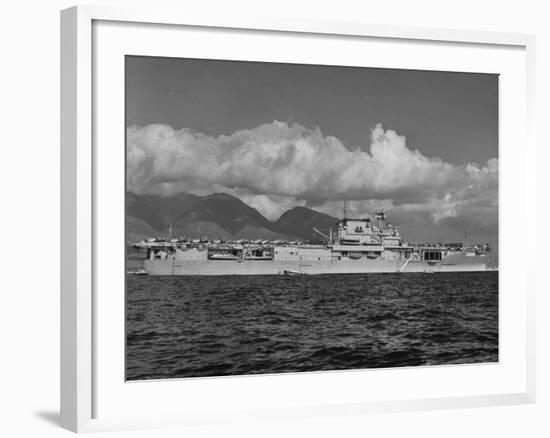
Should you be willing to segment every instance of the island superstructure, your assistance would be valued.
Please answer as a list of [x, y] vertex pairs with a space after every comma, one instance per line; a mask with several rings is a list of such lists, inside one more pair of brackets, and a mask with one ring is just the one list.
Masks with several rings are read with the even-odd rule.
[[265, 275], [288, 274], [337, 274], [358, 273], [423, 272], [427, 273], [483, 271], [487, 269], [489, 246], [483, 245], [466, 247], [461, 244], [411, 244], [404, 241], [397, 227], [386, 222], [386, 213], [382, 210], [377, 210], [373, 218], [350, 218], [346, 216], [336, 224], [335, 234], [331, 228], [327, 233], [313, 229], [325, 239], [320, 242], [249, 240], [228, 241], [214, 240], [160, 239], [152, 238], [135, 243], [134, 247], [145, 250], [144, 268], [147, 275]]

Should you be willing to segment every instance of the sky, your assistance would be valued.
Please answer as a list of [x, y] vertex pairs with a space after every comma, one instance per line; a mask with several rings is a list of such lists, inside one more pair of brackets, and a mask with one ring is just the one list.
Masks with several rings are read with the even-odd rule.
[[423, 240], [436, 236], [438, 240], [480, 239], [494, 241], [498, 228], [498, 75], [487, 74], [268, 63], [126, 56], [127, 189], [140, 193], [174, 194], [183, 191], [200, 194], [222, 191], [236, 195], [272, 220], [294, 205], [305, 205], [340, 217], [344, 198], [350, 200], [351, 211], [362, 216], [377, 208], [386, 208], [392, 221], [411, 234], [408, 240]]

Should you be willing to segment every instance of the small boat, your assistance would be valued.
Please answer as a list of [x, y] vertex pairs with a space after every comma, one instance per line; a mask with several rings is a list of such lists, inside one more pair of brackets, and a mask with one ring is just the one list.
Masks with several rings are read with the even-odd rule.
[[129, 270], [128, 269], [127, 274], [132, 275], [147, 275], [147, 273], [144, 268], [139, 268], [134, 270]]
[[286, 269], [282, 271], [282, 275], [289, 275], [287, 276], [294, 275], [307, 275], [304, 271], [294, 270], [288, 269]]

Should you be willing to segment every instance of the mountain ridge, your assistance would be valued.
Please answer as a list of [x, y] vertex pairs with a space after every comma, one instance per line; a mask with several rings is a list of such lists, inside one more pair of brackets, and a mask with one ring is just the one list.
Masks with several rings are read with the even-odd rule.
[[339, 220], [336, 218], [325, 213], [319, 212], [310, 208], [301, 206], [296, 206], [283, 213], [275, 223], [281, 228], [286, 230], [291, 233], [306, 238], [317, 238], [321, 237], [312, 229], [315, 228], [324, 233], [329, 235], [331, 229], [335, 232], [335, 227]]
[[285, 212], [275, 221], [270, 221], [257, 210], [236, 197], [225, 193], [217, 193], [201, 196], [185, 193], [164, 197], [157, 195], [138, 195], [132, 192], [127, 192], [126, 203], [127, 218], [126, 223], [127, 240], [138, 240], [155, 236], [145, 234], [150, 232], [156, 235], [167, 235], [171, 226], [173, 236], [195, 239], [200, 238], [228, 240], [232, 239], [293, 240], [301, 239], [308, 240], [314, 237], [312, 227], [324, 229], [335, 224], [339, 219], [306, 207], [297, 206]]

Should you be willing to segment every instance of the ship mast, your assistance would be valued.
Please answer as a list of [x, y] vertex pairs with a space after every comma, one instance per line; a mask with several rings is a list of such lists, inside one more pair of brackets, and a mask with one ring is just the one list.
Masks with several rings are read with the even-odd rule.
[[377, 210], [375, 213], [375, 217], [377, 220], [378, 224], [378, 228], [381, 230], [384, 228], [385, 212], [382, 208], [381, 210]]

